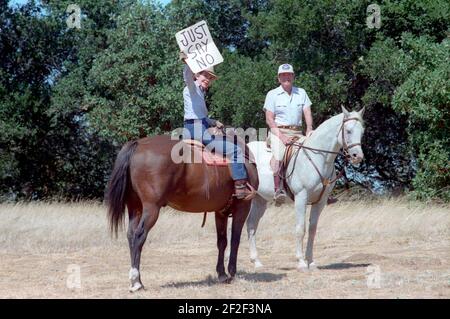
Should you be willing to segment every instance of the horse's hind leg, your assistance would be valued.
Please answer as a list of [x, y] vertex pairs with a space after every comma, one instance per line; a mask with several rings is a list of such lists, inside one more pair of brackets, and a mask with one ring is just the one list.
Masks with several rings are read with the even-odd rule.
[[234, 205], [233, 212], [232, 231], [231, 240], [231, 244], [230, 257], [228, 265], [228, 271], [231, 277], [230, 280], [234, 278], [237, 268], [237, 258], [241, 235], [243, 226], [247, 218], [249, 211], [250, 207], [250, 203], [246, 201], [239, 201]]
[[[130, 270], [129, 277], [131, 281], [139, 272], [133, 267], [133, 263], [135, 251], [134, 247], [135, 245], [135, 234], [141, 218], [142, 214], [142, 207], [138, 207], [135, 203], [129, 203], [127, 204], [129, 220], [127, 233], [127, 237], [129, 245], [130, 254], [132, 267]], [[130, 286], [130, 291], [132, 291], [133, 285], [132, 283]], [[138, 277], [139, 283], [141, 278]]]
[[139, 219], [136, 215], [130, 220], [130, 224], [128, 232], [128, 237], [130, 248], [131, 261], [130, 280], [130, 291], [133, 292], [138, 290], [144, 288], [140, 276], [140, 261], [142, 248], [146, 240], [149, 230], [153, 227], [157, 220], [159, 215], [160, 207], [155, 204], [145, 203], [142, 208], [142, 214]]
[[228, 281], [228, 277], [225, 271], [224, 262], [224, 255], [227, 244], [227, 233], [228, 213], [215, 212], [215, 219], [217, 235], [218, 259], [216, 269], [218, 276], [219, 282], [223, 283]]
[[266, 200], [259, 196], [256, 196], [252, 201], [249, 215], [247, 221], [247, 230], [249, 242], [250, 254], [250, 258], [253, 263], [255, 268], [260, 268], [263, 266], [258, 257], [256, 242], [256, 233], [258, 226], [259, 222], [265, 211], [267, 206]]

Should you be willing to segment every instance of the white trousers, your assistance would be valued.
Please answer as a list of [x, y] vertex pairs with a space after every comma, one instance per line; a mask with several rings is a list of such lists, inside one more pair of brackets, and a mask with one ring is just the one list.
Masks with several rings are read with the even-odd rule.
[[[286, 147], [282, 141], [275, 135], [271, 132], [269, 132], [269, 141], [268, 141], [270, 145], [272, 153], [274, 159], [278, 161], [282, 161], [284, 156], [284, 154]], [[289, 137], [293, 137], [296, 136], [300, 138], [299, 141], [303, 141], [305, 137], [303, 135], [301, 131], [297, 131], [288, 129], [285, 129], [279, 128], [280, 132]]]

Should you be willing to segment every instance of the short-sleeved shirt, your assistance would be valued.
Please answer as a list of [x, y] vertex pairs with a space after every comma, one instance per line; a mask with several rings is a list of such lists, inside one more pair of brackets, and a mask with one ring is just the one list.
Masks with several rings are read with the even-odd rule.
[[280, 86], [268, 92], [265, 100], [264, 109], [273, 112], [275, 116], [275, 121], [277, 125], [301, 125], [302, 121], [302, 115], [304, 108], [310, 107], [312, 104], [305, 90], [301, 88], [293, 87], [290, 95]]

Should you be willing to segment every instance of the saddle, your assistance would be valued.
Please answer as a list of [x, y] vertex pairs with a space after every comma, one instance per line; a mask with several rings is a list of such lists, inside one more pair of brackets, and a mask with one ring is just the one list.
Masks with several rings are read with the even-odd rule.
[[[226, 166], [231, 163], [231, 160], [225, 156], [221, 154], [216, 154], [212, 152], [201, 143], [200, 141], [191, 139], [183, 139], [182, 141], [193, 148], [193, 152], [199, 152], [193, 156], [200, 155], [199, 153], [201, 152], [201, 158], [207, 165], [212, 166]], [[245, 160], [251, 163], [255, 163], [255, 159], [253, 155], [249, 150], [246, 144], [244, 139], [237, 135], [231, 130], [224, 131], [216, 128], [212, 127], [207, 129], [210, 135], [220, 136], [225, 136], [226, 139], [231, 142], [237, 141], [237, 145], [241, 147], [244, 152]]]
[[207, 149], [201, 142], [196, 140], [190, 139], [183, 139], [183, 142], [191, 146], [194, 152], [196, 152], [201, 153], [202, 159], [207, 165], [212, 166], [227, 166], [231, 161], [226, 157], [220, 154], [216, 154]]
[[[281, 163], [279, 174], [281, 172], [284, 174], [281, 176], [286, 176], [285, 172], [292, 157], [294, 153], [294, 143], [298, 141], [301, 138], [298, 136], [294, 136], [293, 139], [292, 144], [290, 144], [286, 147], [285, 152], [283, 157], [283, 161]], [[303, 141], [301, 141], [301, 144], [303, 144]]]

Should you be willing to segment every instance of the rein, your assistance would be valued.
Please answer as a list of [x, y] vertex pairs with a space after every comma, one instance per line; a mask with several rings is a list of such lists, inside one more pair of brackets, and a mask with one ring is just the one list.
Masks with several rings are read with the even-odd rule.
[[[339, 173], [334, 179], [324, 178], [317, 166], [311, 158], [307, 150], [312, 151], [323, 153], [334, 154], [338, 155], [343, 154], [345, 158], [345, 162], [347, 163], [350, 156], [349, 151], [350, 148], [361, 145], [361, 143], [355, 143], [348, 145], [345, 140], [344, 131], [344, 126], [346, 122], [353, 120], [360, 121], [359, 118], [354, 117], [352, 118], [343, 119], [341, 126], [337, 134], [342, 130], [342, 151], [337, 152], [313, 148], [305, 146], [301, 143], [294, 142], [288, 144], [287, 148], [294, 147], [298, 147], [295, 153], [295, 157], [294, 162], [292, 169], [289, 174], [282, 176], [280, 173], [280, 178], [284, 180], [287, 187], [286, 179], [292, 176], [293, 172], [294, 172], [297, 158], [302, 149], [308, 159], [311, 163], [318, 174], [320, 178], [322, 185], [322, 189], [318, 199], [310, 204], [312, 205], [318, 203], [321, 199], [325, 191], [327, 186], [333, 183], [339, 179], [344, 175], [345, 165]], [[286, 149], [282, 163], [286, 163], [286, 170], [289, 163], [286, 159], [288, 152]], [[287, 188], [290, 194], [292, 199], [293, 195], [288, 186]], [[280, 168], [280, 172], [282, 171]]]

